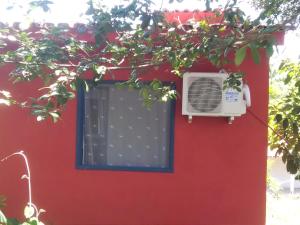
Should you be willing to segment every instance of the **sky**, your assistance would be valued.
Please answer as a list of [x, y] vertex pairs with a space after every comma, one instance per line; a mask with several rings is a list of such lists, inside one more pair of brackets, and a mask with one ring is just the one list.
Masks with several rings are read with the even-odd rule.
[[[50, 13], [45, 14], [40, 10], [36, 10], [33, 14], [34, 20], [41, 22], [49, 21], [54, 23], [65, 22], [69, 23], [84, 22], [84, 18], [80, 16], [87, 10], [87, 0], [50, 0], [55, 3], [52, 4]], [[24, 7], [25, 3], [33, 0], [0, 0], [0, 21], [4, 21], [10, 23], [21, 19], [22, 15], [25, 15], [27, 9]], [[182, 10], [186, 9], [190, 10], [199, 9], [205, 9], [205, 5], [204, 1], [194, 0], [185, 0], [186, 3], [177, 3], [176, 1], [172, 4], [168, 4], [168, 0], [154, 0], [155, 4], [155, 8], [159, 9], [162, 8], [162, 9], [175, 10], [175, 9]], [[103, 4], [110, 6], [122, 3], [125, 1], [119, 0], [102, 0]], [[216, 7], [220, 5], [222, 1], [215, 1], [212, 3], [212, 7]], [[6, 10], [7, 6], [8, 7], [12, 5], [16, 5], [15, 6], [14, 10]], [[21, 5], [22, 8], [17, 7]], [[70, 8], [70, 2], [72, 3]]]
[[[42, 10], [35, 10], [33, 14], [32, 14], [35, 21], [40, 22], [51, 22], [56, 23], [65, 22], [69, 23], [84, 22], [84, 19], [81, 15], [87, 10], [87, 6], [86, 2], [89, 0], [50, 0], [55, 3], [51, 5], [50, 13], [42, 13]], [[13, 23], [17, 20], [23, 20], [25, 15], [28, 8], [25, 7], [25, 3], [33, 0], [0, 0], [0, 21], [4, 21], [9, 23]], [[179, 10], [194, 10], [196, 9], [201, 10], [205, 10], [205, 0], [186, 0], [182, 2], [184, 3], [179, 3], [175, 0], [173, 4], [168, 4], [169, 0], [153, 0], [156, 9]], [[258, 15], [257, 11], [253, 11], [244, 1], [240, 0], [239, 5], [243, 7], [247, 14], [254, 16]], [[126, 4], [126, 0], [102, 0], [103, 4], [108, 6], [112, 6], [118, 4]], [[211, 4], [211, 8], [216, 8], [224, 6], [227, 1], [223, 0], [214, 0]], [[15, 5], [14, 10], [7, 10], [7, 6], [8, 7], [12, 5]], [[70, 2], [72, 3], [70, 8]]]
[[[86, 0], [51, 0], [54, 2], [49, 13], [43, 13], [41, 9], [33, 11], [31, 20], [25, 16], [28, 8], [24, 7], [25, 3], [33, 0], [0, 0], [0, 21], [11, 24], [17, 21], [25, 24], [31, 22], [33, 17], [34, 22], [51, 22], [56, 24], [59, 23], [68, 23], [71, 25], [78, 22], [87, 22], [86, 18], [83, 16], [87, 8]], [[285, 35], [285, 45], [278, 48], [271, 60], [271, 63], [276, 65], [279, 64], [280, 60], [287, 57], [295, 61], [299, 59], [300, 51], [300, 45], [298, 44], [300, 40], [300, 31], [296, 32], [290, 32]], [[157, 9], [180, 10], [188, 9], [189, 10], [193, 10], [197, 9], [201, 10], [205, 9], [205, 2], [197, 0], [186, 0], [182, 3], [167, 4], [169, 0], [154, 0]], [[255, 17], [258, 15], [259, 11], [253, 9], [244, 1], [240, 0], [239, 5], [246, 13], [248, 15]], [[112, 6], [112, 1], [114, 5], [125, 1], [121, 0], [102, 0], [107, 6]], [[212, 7], [216, 7], [224, 5], [228, 1], [216, 0], [212, 2]], [[7, 7], [15, 4], [14, 10], [7, 10]]]

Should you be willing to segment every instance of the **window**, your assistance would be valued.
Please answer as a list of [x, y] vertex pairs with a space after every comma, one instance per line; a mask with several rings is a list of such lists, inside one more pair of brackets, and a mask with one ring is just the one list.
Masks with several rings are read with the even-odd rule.
[[174, 121], [174, 101], [170, 101], [166, 103], [157, 102], [149, 109], [143, 105], [143, 100], [140, 96], [138, 90], [119, 89], [115, 87], [114, 82], [105, 81], [86, 92], [81, 88], [78, 94], [78, 113], [77, 136], [77, 144], [76, 167], [82, 169], [103, 169], [126, 170], [160, 171], [171, 172], [173, 167], [173, 143]]

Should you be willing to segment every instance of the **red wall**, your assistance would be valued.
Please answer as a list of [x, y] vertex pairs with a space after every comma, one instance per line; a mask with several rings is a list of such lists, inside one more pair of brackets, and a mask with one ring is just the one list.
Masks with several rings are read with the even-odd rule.
[[[54, 125], [51, 121], [38, 122], [27, 111], [12, 107], [0, 106], [0, 158], [21, 149], [25, 150], [29, 158], [32, 174], [33, 202], [47, 211], [41, 218], [45, 223], [59, 225], [105, 225], [252, 225], [263, 225], [265, 218], [265, 192], [267, 128], [249, 113], [235, 120], [232, 125], [228, 125], [225, 118], [194, 117], [192, 124], [187, 123], [187, 118], [181, 115], [181, 98], [176, 101], [174, 167], [173, 173], [76, 170], [75, 165], [76, 118], [76, 101], [72, 101], [68, 106], [63, 116], [63, 120]], [[0, 164], [0, 193], [8, 197], [6, 212], [11, 216], [22, 216], [27, 194], [26, 181], [19, 179], [24, 172], [24, 164], [18, 157]], [[260, 65], [255, 65], [251, 59], [245, 61], [238, 70], [247, 72], [247, 80], [252, 92], [252, 105], [250, 109], [263, 121], [267, 121], [268, 87], [268, 63], [264, 56]], [[19, 96], [31, 94], [33, 88], [26, 84], [12, 86], [7, 80], [8, 67], [0, 69], [0, 89], [13, 89], [13, 94]], [[175, 79], [165, 67], [157, 71], [150, 71], [146, 78], [150, 79], [154, 77], [176, 81], [179, 93], [182, 85], [180, 79]], [[208, 64], [198, 64], [191, 71], [218, 71]]]

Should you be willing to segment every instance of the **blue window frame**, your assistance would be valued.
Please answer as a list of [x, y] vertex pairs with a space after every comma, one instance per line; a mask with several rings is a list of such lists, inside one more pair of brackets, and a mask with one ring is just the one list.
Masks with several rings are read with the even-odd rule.
[[[79, 169], [99, 169], [122, 170], [172, 172], [173, 168], [174, 125], [175, 101], [163, 102], [155, 102], [149, 109], [143, 105], [143, 100], [138, 90], [129, 90], [125, 88], [120, 89], [115, 86], [115, 81], [104, 81], [99, 84], [92, 86], [87, 93], [82, 86], [78, 91], [77, 114], [77, 138], [76, 167]], [[170, 85], [175, 89], [174, 83], [165, 83], [165, 85]]]

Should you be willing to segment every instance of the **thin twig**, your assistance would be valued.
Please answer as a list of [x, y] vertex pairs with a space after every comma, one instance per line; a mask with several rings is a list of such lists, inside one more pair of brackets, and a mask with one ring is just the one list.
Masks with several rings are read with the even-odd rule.
[[158, 11], [161, 11], [163, 6], [164, 0], [161, 0], [160, 10]]
[[31, 179], [31, 174], [30, 172], [28, 160], [25, 154], [24, 155], [24, 151], [20, 151], [18, 152], [17, 152], [7, 156], [0, 160], [2, 162], [3, 162], [14, 156], [18, 156], [18, 155], [22, 157], [23, 157], [23, 158], [25, 162], [26, 170], [27, 172], [26, 177], [28, 185], [28, 197], [29, 201], [28, 202], [29, 206], [33, 206], [32, 201], [32, 196]]
[[[140, 68], [144, 68], [158, 66], [162, 64], [141, 64], [143, 65], [129, 66], [120, 66], [106, 67], [107, 70], [126, 70], [134, 68], [138, 69]], [[5, 61], [5, 63], [12, 63], [16, 64], [16, 63], [28, 65], [46, 65], [46, 63], [26, 63], [19, 61]], [[73, 68], [78, 67], [81, 65], [79, 64], [56, 64], [55, 62], [55, 66], [60, 67], [71, 67]]]

